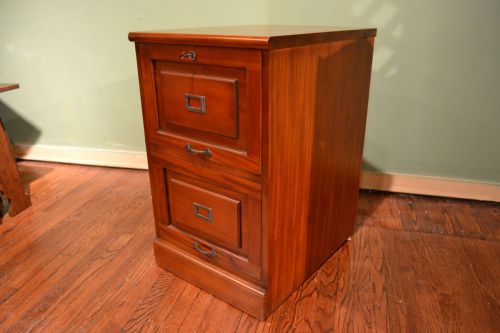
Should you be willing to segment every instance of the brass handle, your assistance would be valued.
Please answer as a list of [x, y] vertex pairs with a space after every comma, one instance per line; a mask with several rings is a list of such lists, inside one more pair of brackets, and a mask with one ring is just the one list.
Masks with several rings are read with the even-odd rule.
[[203, 156], [208, 158], [212, 156], [212, 153], [209, 148], [207, 148], [203, 150], [194, 149], [189, 143], [186, 143], [184, 147], [184, 148], [186, 152], [194, 154]]
[[[193, 202], [193, 208], [195, 217], [201, 219], [210, 223], [212, 222], [212, 208], [207, 207], [203, 205]], [[199, 209], [204, 210], [207, 212], [207, 215], [203, 215], [200, 211], [201, 210]]]
[[195, 249], [200, 253], [206, 256], [211, 257], [216, 257], [216, 253], [215, 250], [212, 249], [211, 251], [205, 251], [200, 248], [198, 242], [194, 241], [192, 244], [194, 248]]
[[[205, 96], [200, 96], [187, 93], [185, 95], [185, 107], [187, 111], [192, 112], [204, 114], [206, 114], [206, 100]], [[200, 107], [195, 107], [190, 105], [190, 103], [191, 99], [196, 99], [200, 100]]]
[[197, 57], [196, 52], [193, 50], [189, 50], [191, 51], [184, 51], [179, 55], [179, 59], [184, 59], [186, 58], [192, 61], [195, 61]]

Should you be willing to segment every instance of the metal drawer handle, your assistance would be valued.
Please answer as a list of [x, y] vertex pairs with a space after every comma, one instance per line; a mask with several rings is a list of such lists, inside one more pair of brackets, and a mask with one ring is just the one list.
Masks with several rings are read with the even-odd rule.
[[[206, 114], [206, 100], [205, 96], [200, 96], [187, 93], [185, 95], [185, 107], [188, 112], [193, 112], [197, 113]], [[190, 105], [191, 99], [199, 99], [200, 101], [200, 107], [195, 107]]]
[[216, 253], [215, 250], [212, 249], [211, 251], [205, 251], [200, 248], [198, 242], [194, 241], [192, 244], [194, 248], [195, 249], [200, 253], [206, 256], [211, 257], [216, 257]]
[[[207, 207], [202, 205], [195, 202], [193, 202], [193, 208], [195, 217], [201, 219], [210, 223], [212, 222], [212, 208]], [[205, 210], [207, 211], [207, 215], [202, 215], [204, 214], [200, 213], [200, 209]]]
[[186, 58], [192, 61], [196, 60], [197, 56], [195, 51], [193, 50], [189, 50], [191, 51], [184, 51], [179, 55], [179, 59], [184, 59]]
[[188, 143], [186, 143], [184, 147], [184, 148], [186, 152], [194, 154], [203, 156], [208, 158], [212, 156], [212, 153], [209, 148], [207, 148], [203, 150], [199, 150], [192, 148], [192, 146]]

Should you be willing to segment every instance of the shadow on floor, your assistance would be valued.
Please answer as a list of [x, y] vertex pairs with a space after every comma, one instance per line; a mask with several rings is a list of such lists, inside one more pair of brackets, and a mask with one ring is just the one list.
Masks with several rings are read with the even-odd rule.
[[20, 163], [22, 164], [18, 164], [18, 167], [21, 178], [26, 187], [29, 187], [30, 184], [36, 180], [44, 176], [53, 171], [53, 168], [45, 166], [33, 165], [28, 165], [24, 164]]
[[362, 171], [362, 179], [360, 183], [360, 192], [357, 207], [356, 220], [354, 233], [362, 226], [364, 225], [365, 221], [371, 217], [376, 211], [378, 207], [382, 205], [387, 193], [383, 191], [368, 189], [374, 187], [379, 187], [375, 184], [383, 182], [385, 188], [390, 187], [391, 181], [391, 177], [388, 175], [382, 175], [381, 171], [374, 165], [368, 161], [363, 160]]

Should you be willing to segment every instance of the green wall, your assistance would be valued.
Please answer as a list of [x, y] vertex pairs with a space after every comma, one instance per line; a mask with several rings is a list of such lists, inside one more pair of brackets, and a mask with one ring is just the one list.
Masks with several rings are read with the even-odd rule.
[[500, 183], [500, 19], [500, 0], [465, 1], [450, 1], [302, 0], [212, 1], [100, 1], [92, 0], [76, 2], [51, 0], [47, 1], [0, 1], [0, 82], [20, 82], [21, 89], [0, 95], [0, 113], [14, 142], [142, 151], [144, 145], [134, 50], [127, 37], [129, 31], [196, 26], [243, 24], [278, 24], [367, 26], [379, 28], [376, 44], [365, 149], [365, 168], [387, 172], [435, 176]]
[[500, 0], [483, 0], [479, 1], [461, 0], [380, 1], [372, 0], [309, 0], [273, 0], [269, 16], [275, 24], [304, 24], [358, 26], [373, 26], [378, 28], [375, 51], [365, 147], [365, 168], [398, 173], [437, 176], [500, 183]]
[[128, 31], [135, 31], [179, 27], [242, 24], [240, 23], [266, 24], [267, 1], [249, 1], [219, 0], [214, 1], [198, 0], [183, 1], [173, 0], [142, 1], [94, 0], [77, 1], [57, 0], [26, 0], [6, 1], [0, 0], [0, 82], [20, 82], [21, 89], [0, 95], [0, 112], [12, 141], [18, 143], [31, 143], [140, 151], [145, 149], [134, 46], [127, 38]]

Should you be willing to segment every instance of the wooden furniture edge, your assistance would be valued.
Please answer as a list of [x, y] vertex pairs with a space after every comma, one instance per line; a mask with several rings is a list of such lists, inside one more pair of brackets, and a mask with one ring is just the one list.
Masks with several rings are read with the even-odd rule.
[[128, 39], [133, 42], [184, 44], [190, 44], [194, 43], [198, 45], [211, 46], [241, 47], [259, 49], [274, 49], [294, 47], [316, 43], [324, 43], [336, 41], [359, 39], [373, 37], [376, 35], [376, 28], [364, 29], [341, 30], [329, 32], [307, 33], [296, 35], [270, 36], [254, 36], [220, 35], [182, 34], [163, 32], [129, 32]]
[[[30, 206], [32, 202], [20, 175], [12, 145], [3, 124], [2, 119], [0, 119], [0, 165], [2, 166], [2, 170], [0, 173], [0, 223], [2, 222], [4, 207], [4, 200], [8, 200], [10, 203], [8, 207], [8, 214], [13, 217]], [[0, 93], [12, 90], [19, 88], [19, 84], [15, 83], [0, 83]]]
[[15, 83], [0, 83], [0, 93], [12, 90], [17, 89], [20, 87], [19, 84]]
[[213, 46], [239, 46], [247, 48], [266, 48], [269, 41], [269, 37], [257, 36], [250, 37], [248, 36], [239, 36], [217, 35], [184, 34], [145, 32], [129, 32], [128, 37], [129, 41], [136, 42], [159, 43], [184, 44], [190, 44], [194, 43], [198, 45]]

